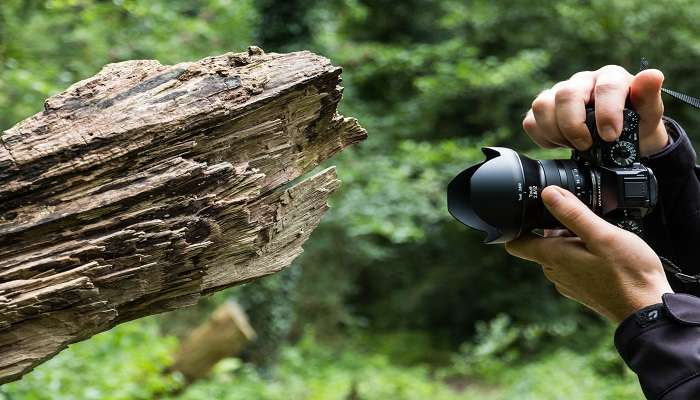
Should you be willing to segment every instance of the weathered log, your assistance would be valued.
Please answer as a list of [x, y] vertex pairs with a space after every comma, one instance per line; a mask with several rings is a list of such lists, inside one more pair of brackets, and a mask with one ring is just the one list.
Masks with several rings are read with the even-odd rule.
[[340, 117], [335, 111], [341, 97], [340, 68], [313, 53], [267, 54], [252, 46], [247, 53], [231, 53], [167, 67], [153, 60], [129, 61], [106, 65], [96, 76], [77, 83], [45, 101], [45, 110], [4, 131], [0, 137], [0, 383], [16, 379], [69, 345], [131, 319], [192, 305], [200, 296], [276, 272], [292, 262], [327, 208], [327, 198], [338, 185], [333, 167], [289, 187], [285, 186], [347, 146], [367, 137], [355, 119]]
[[207, 376], [215, 364], [224, 358], [237, 355], [249, 342], [255, 338], [255, 332], [251, 326], [243, 309], [236, 302], [228, 301], [217, 308], [207, 321], [195, 329], [182, 343], [177, 353], [173, 364], [169, 371], [182, 373], [187, 384]]

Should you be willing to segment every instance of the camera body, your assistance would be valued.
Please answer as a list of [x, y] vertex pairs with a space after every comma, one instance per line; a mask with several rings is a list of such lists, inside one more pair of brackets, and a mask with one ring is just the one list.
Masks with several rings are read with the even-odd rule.
[[593, 138], [593, 144], [589, 150], [581, 152], [576, 150], [572, 151], [572, 159], [578, 163], [586, 165], [591, 172], [592, 178], [599, 181], [598, 190], [593, 192], [591, 202], [594, 211], [613, 224], [642, 236], [643, 232], [642, 219], [653, 210], [657, 202], [657, 183], [652, 170], [641, 164], [641, 158], [639, 144], [639, 114], [628, 108], [623, 109], [623, 128], [620, 136], [615, 142], [607, 142], [601, 139], [596, 126], [594, 109], [590, 106], [587, 110], [586, 124]]
[[448, 184], [448, 210], [459, 221], [486, 234], [485, 243], [504, 243], [535, 229], [555, 228], [562, 226], [548, 211], [541, 202], [540, 193], [546, 186], [553, 185], [562, 187], [573, 193], [596, 214], [622, 228], [643, 236], [643, 218], [652, 211], [657, 201], [657, 184], [653, 172], [641, 163], [639, 147], [639, 114], [627, 107], [623, 112], [623, 129], [619, 139], [610, 143], [601, 139], [597, 131], [594, 107], [588, 107], [586, 124], [594, 140], [591, 148], [585, 151], [573, 150], [571, 160], [533, 160], [508, 148], [494, 147], [481, 148], [487, 159], [461, 172]]

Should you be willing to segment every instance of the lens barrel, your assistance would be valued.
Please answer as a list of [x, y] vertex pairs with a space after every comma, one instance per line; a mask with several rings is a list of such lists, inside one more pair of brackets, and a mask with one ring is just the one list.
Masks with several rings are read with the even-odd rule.
[[540, 195], [545, 186], [554, 185], [566, 189], [574, 194], [595, 213], [610, 223], [644, 237], [643, 219], [652, 212], [658, 200], [658, 186], [653, 171], [643, 164], [639, 149], [639, 115], [628, 105], [623, 111], [623, 126], [621, 134], [616, 140], [608, 142], [598, 136], [594, 106], [586, 106], [586, 124], [594, 144], [585, 151], [573, 150], [571, 160], [533, 160], [507, 148], [497, 147], [482, 148], [486, 160], [461, 172], [448, 184], [448, 210], [456, 219], [469, 226], [485, 233], [485, 243], [501, 243], [509, 241], [536, 228], [555, 228], [561, 226], [540, 201]]
[[571, 160], [533, 160], [510, 149], [499, 147], [486, 147], [481, 150], [486, 155], [486, 160], [465, 170], [454, 178], [448, 186], [448, 210], [459, 221], [486, 234], [484, 243], [504, 243], [536, 228], [554, 228], [561, 225], [547, 210], [540, 199], [541, 192], [546, 186], [555, 185], [566, 189], [575, 194], [582, 202], [595, 211], [600, 210], [601, 199], [600, 192], [600, 177], [598, 172], [587, 167], [584, 163]]

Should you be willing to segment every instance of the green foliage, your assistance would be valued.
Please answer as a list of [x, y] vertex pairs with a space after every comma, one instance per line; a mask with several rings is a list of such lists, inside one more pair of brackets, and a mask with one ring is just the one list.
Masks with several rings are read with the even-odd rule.
[[43, 1], [3, 0], [0, 6], [0, 112], [0, 130], [42, 109], [44, 99], [73, 83], [96, 73], [104, 64], [138, 58], [156, 59], [164, 63], [176, 63], [236, 49], [243, 49], [254, 41], [254, 27], [259, 16], [252, 0], [179, 0], [157, 1], [126, 0], [104, 1], [80, 0], [51, 0]]
[[272, 48], [278, 51], [287, 50], [296, 50], [303, 49], [304, 44], [309, 42], [311, 38], [311, 26], [315, 23], [309, 10], [313, 10], [319, 0], [289, 0], [285, 1], [267, 0], [258, 0], [256, 4], [260, 17], [260, 26], [265, 28], [258, 31], [258, 39], [268, 48]]
[[276, 360], [278, 350], [290, 337], [295, 321], [294, 305], [289, 299], [296, 287], [300, 271], [293, 269], [288, 269], [266, 279], [234, 289], [232, 293], [244, 309], [248, 311], [250, 323], [256, 328], [257, 340], [246, 348], [244, 354], [245, 358], [260, 367], [268, 366]]
[[167, 391], [181, 384], [176, 377], [161, 374], [169, 364], [177, 341], [172, 337], [163, 337], [159, 335], [158, 326], [152, 317], [120, 325], [108, 332], [99, 334], [87, 341], [72, 345], [58, 356], [41, 365], [18, 382], [5, 385], [0, 390], [0, 399], [45, 400], [76, 399], [111, 399], [115, 400], [152, 399], [154, 394]]
[[[453, 365], [439, 372], [447, 382], [457, 376], [477, 377], [481, 381], [502, 389], [501, 398], [508, 399], [594, 399], [643, 399], [634, 374], [627, 370], [608, 338], [612, 335], [611, 329], [583, 328], [568, 320], [547, 324], [519, 326], [514, 324], [508, 316], [502, 315], [486, 324], [481, 322], [477, 327], [477, 333], [473, 341], [463, 345], [460, 353], [453, 355]], [[539, 349], [538, 353], [532, 353], [532, 349]]]
[[[188, 389], [181, 399], [195, 400], [216, 398], [281, 400], [290, 398], [314, 400], [327, 399], [346, 399], [354, 391], [360, 399], [453, 399], [457, 396], [446, 386], [432, 380], [427, 366], [414, 366], [408, 367], [394, 365], [386, 355], [362, 351], [354, 351], [344, 346], [339, 347], [323, 345], [312, 335], [306, 335], [296, 346], [284, 348], [278, 365], [271, 380], [265, 379], [247, 365], [239, 365], [233, 370], [220, 371], [207, 382], [203, 382]], [[479, 398], [470, 396], [465, 399]]]
[[[144, 398], [176, 383], [173, 377], [156, 378], [174, 344], [171, 335], [183, 335], [231, 295], [244, 304], [261, 339], [243, 358], [257, 364], [229, 360], [219, 366], [214, 376], [183, 393], [183, 398], [346, 398], [355, 384], [359, 398], [597, 399], [640, 398], [637, 386], [609, 345], [611, 334], [599, 319], [555, 293], [536, 267], [509, 257], [500, 247], [480, 245], [479, 236], [451, 220], [445, 208], [444, 186], [456, 172], [481, 158], [480, 146], [501, 145], [517, 148], [540, 158], [563, 158], [567, 153], [536, 150], [521, 130], [521, 118], [538, 92], [578, 71], [619, 63], [634, 72], [642, 55], [664, 71], [668, 87], [700, 95], [700, 82], [694, 79], [700, 54], [699, 5], [691, 0], [641, 3], [633, 0], [533, 0], [526, 2], [478, 0], [292, 0], [3, 0], [0, 4], [0, 131], [42, 108], [42, 100], [78, 80], [89, 77], [107, 63], [136, 58], [154, 58], [169, 64], [261, 44], [266, 51], [314, 50], [342, 65], [345, 90], [341, 112], [359, 119], [371, 137], [334, 160], [343, 183], [324, 222], [305, 246], [306, 251], [289, 272], [206, 298], [196, 308], [129, 325], [77, 345], [5, 390], [16, 398], [95, 398]], [[699, 140], [700, 114], [668, 100], [666, 113], [678, 119]], [[168, 335], [162, 338], [155, 334], [155, 323]], [[302, 335], [308, 325], [317, 335]]]
[[[355, 289], [337, 280], [337, 289], [325, 287], [323, 292], [347, 293], [353, 311], [375, 326], [438, 329], [456, 333], [456, 340], [464, 339], [476, 320], [488, 320], [505, 311], [518, 321], [527, 322], [559, 318], [571, 312], [528, 265], [503, 257], [498, 249], [477, 245], [477, 237], [456, 225], [445, 210], [444, 187], [455, 172], [481, 158], [477, 147], [484, 145], [504, 145], [527, 151], [535, 149], [520, 128], [523, 115], [538, 92], [580, 70], [596, 69], [606, 64], [620, 64], [635, 72], [643, 55], [666, 73], [668, 85], [690, 93], [700, 93], [700, 84], [687, 78], [695, 67], [700, 37], [693, 22], [700, 10], [697, 4], [682, 0], [643, 6], [628, 0], [570, 0], [518, 2], [493, 1], [417, 0], [390, 4], [380, 0], [343, 0], [321, 5], [329, 20], [316, 26], [312, 46], [344, 66], [345, 97], [343, 111], [358, 118], [369, 131], [369, 141], [336, 160], [343, 185], [321, 232], [314, 236], [299, 264], [316, 278], [319, 270], [356, 279]], [[668, 100], [667, 110], [693, 133], [700, 124], [700, 114]], [[534, 152], [544, 158], [566, 157], [565, 152]], [[339, 302], [330, 295], [328, 307]]]
[[[448, 354], [424, 333], [403, 332], [381, 335], [363, 335], [346, 338], [343, 342], [327, 343], [309, 331], [294, 345], [283, 346], [274, 368], [263, 375], [254, 365], [231, 358], [219, 362], [208, 379], [195, 383], [177, 395], [168, 395], [170, 390], [180, 387], [176, 378], [162, 373], [168, 364], [167, 352], [172, 351], [173, 339], [157, 337], [153, 318], [129, 323], [97, 336], [92, 340], [77, 344], [42, 366], [19, 382], [3, 386], [0, 399], [150, 399], [155, 397], [172, 400], [247, 399], [275, 400], [302, 399], [308, 400], [377, 399], [417, 400], [430, 398], [439, 400], [576, 399], [640, 399], [641, 395], [634, 377], [623, 370], [610, 368], [621, 364], [608, 341], [597, 341], [585, 351], [563, 347], [525, 364], [503, 356], [503, 348], [510, 346], [514, 337], [525, 335], [521, 329], [510, 325], [507, 318], [498, 318], [483, 329], [473, 347], [453, 356], [455, 364], [445, 361]], [[460, 361], [467, 358], [478, 359], [482, 367], [465, 369]], [[436, 354], [445, 355], [437, 361]]]

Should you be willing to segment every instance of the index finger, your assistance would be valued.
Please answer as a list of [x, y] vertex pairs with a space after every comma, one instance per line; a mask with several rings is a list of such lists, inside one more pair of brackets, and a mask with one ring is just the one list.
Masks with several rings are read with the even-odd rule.
[[590, 258], [594, 257], [586, 247], [581, 238], [564, 236], [543, 238], [530, 233], [528, 233], [512, 241], [506, 243], [505, 247], [508, 253], [516, 257], [537, 263], [555, 271], [561, 268], [570, 268], [572, 260], [584, 260], [588, 263], [592, 262]]
[[579, 72], [567, 81], [562, 83], [557, 90], [555, 95], [556, 111], [556, 119], [558, 127], [562, 134], [573, 146], [579, 150], [586, 150], [591, 147], [592, 142], [591, 135], [586, 124], [586, 104], [589, 102], [594, 85], [594, 74], [591, 72]]
[[506, 251], [510, 254], [519, 258], [534, 262], [541, 264], [546, 263], [546, 259], [552, 250], [551, 244], [558, 238], [543, 238], [528, 232], [520, 237], [505, 244]]
[[596, 81], [594, 89], [595, 113], [597, 129], [600, 136], [603, 140], [610, 141], [614, 141], [620, 134], [622, 130], [623, 120], [623, 112], [630, 88], [630, 84], [633, 76], [627, 72], [624, 68], [618, 66], [610, 65], [599, 69], [596, 77]]

